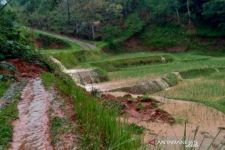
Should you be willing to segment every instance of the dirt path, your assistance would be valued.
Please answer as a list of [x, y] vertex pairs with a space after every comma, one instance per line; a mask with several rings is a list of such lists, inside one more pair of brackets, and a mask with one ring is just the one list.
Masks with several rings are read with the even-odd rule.
[[19, 119], [14, 122], [14, 126], [13, 141], [10, 149], [15, 150], [31, 150], [35, 149], [40, 150], [49, 150], [53, 149], [53, 148], [50, 143], [49, 127], [48, 108], [49, 110], [50, 99], [42, 84], [40, 78], [35, 78], [37, 79], [31, 79], [26, 86], [22, 92], [21, 99], [21, 100], [18, 105], [19, 117]]
[[42, 80], [38, 77], [34, 79], [29, 79], [28, 83], [22, 91], [21, 96], [21, 100], [18, 104], [18, 109], [19, 113], [18, 116], [18, 120], [14, 121], [13, 124], [14, 128], [13, 133], [13, 139], [11, 145], [10, 150], [63, 150], [77, 149], [78, 145], [78, 139], [76, 131], [77, 127], [76, 123], [76, 119], [72, 102], [70, 98], [61, 97], [53, 87], [50, 91], [46, 91], [42, 83]]
[[88, 42], [79, 40], [80, 39], [71, 38], [67, 36], [57, 34], [49, 32], [38, 30], [35, 31], [42, 33], [43, 34], [47, 34], [60, 38], [58, 39], [63, 39], [68, 41], [73, 42], [77, 44], [84, 50], [95, 50], [97, 49], [96, 45], [89, 43]]

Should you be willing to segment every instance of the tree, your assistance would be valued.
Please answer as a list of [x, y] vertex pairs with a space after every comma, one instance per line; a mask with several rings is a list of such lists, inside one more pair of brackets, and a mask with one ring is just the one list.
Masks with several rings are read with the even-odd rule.
[[210, 0], [210, 1], [204, 4], [203, 6], [203, 10], [202, 14], [205, 18], [204, 17], [205, 22], [206, 22], [213, 27], [217, 27], [218, 28], [225, 31], [225, 1], [223, 0]]

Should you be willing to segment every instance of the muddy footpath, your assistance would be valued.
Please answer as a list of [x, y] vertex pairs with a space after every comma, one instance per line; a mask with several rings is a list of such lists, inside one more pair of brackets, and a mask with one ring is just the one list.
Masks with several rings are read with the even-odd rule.
[[[53, 86], [50, 91], [45, 88], [40, 77], [41, 73], [48, 71], [45, 67], [41, 66], [38, 64], [31, 64], [26, 62], [19, 59], [11, 59], [5, 61], [13, 65], [14, 65], [16, 69], [14, 73], [14, 79], [15, 81], [10, 87], [2, 98], [5, 102], [0, 106], [7, 106], [7, 103], [10, 103], [10, 100], [15, 92], [20, 92], [20, 99], [17, 106], [18, 110], [18, 119], [12, 122], [13, 128], [13, 138], [9, 148], [11, 150], [49, 150], [54, 149], [56, 150], [77, 149], [78, 145], [78, 137], [75, 132], [76, 126], [76, 118], [74, 113], [74, 109], [72, 104], [71, 99], [61, 96]], [[65, 121], [70, 127], [64, 124], [62, 126], [62, 130], [58, 131], [54, 131], [54, 137], [51, 129], [54, 123], [54, 118], [58, 118]]]

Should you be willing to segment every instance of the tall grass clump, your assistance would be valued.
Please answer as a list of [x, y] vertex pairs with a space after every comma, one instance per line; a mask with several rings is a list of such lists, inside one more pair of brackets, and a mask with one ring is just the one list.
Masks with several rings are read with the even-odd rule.
[[[62, 94], [69, 96], [73, 99], [73, 103], [75, 107], [75, 111], [77, 116], [78, 122], [80, 124], [82, 137], [81, 149], [102, 150], [106, 149], [117, 150], [135, 150], [141, 148], [141, 141], [139, 137], [135, 135], [132, 131], [128, 129], [126, 124], [119, 121], [118, 118], [119, 113], [114, 109], [110, 109], [104, 106], [102, 102], [97, 98], [87, 93], [83, 90], [76, 86], [73, 80], [68, 76], [64, 74], [59, 71], [55, 70], [56, 76], [52, 74], [46, 73], [41, 76], [49, 76], [47, 77], [42, 77], [43, 81], [48, 77], [47, 85], [51, 82], [55, 84], [55, 85]], [[48, 81], [51, 79], [53, 81]]]

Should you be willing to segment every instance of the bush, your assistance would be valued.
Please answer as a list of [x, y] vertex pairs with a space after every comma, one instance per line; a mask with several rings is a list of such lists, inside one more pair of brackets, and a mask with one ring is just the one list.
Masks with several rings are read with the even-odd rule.
[[128, 16], [124, 22], [124, 25], [122, 27], [114, 26], [106, 26], [105, 30], [103, 31], [105, 32], [104, 37], [105, 35], [104, 39], [109, 43], [110, 48], [115, 48], [123, 42], [129, 38], [133, 35], [139, 33], [144, 28], [145, 24], [145, 23], [140, 17], [138, 13], [132, 13], [132, 14]]
[[0, 60], [2, 60], [6, 58], [17, 58], [30, 59], [34, 56], [35, 52], [33, 47], [31, 44], [31, 38], [30, 34], [27, 29], [27, 28], [19, 26], [15, 21], [16, 20], [15, 13], [14, 13], [11, 11], [3, 11], [0, 15]]
[[208, 2], [203, 5], [203, 13], [202, 13], [205, 18], [204, 18], [206, 23], [209, 24], [214, 27], [216, 27], [224, 31], [225, 31], [225, 1], [221, 0], [212, 0]]

